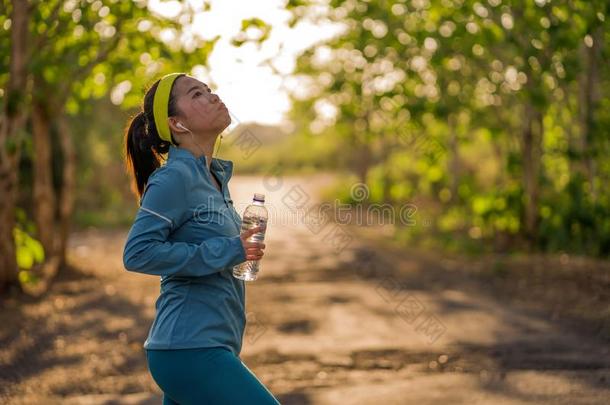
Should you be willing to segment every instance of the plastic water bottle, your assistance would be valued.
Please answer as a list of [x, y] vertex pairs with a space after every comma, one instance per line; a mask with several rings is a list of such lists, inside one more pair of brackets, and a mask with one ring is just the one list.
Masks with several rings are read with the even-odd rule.
[[[245, 209], [242, 220], [242, 226], [241, 231], [242, 233], [247, 230], [258, 226], [262, 226], [265, 228], [262, 232], [258, 232], [250, 236], [247, 240], [253, 242], [263, 242], [268, 218], [268, 212], [264, 204], [265, 197], [264, 194], [254, 193], [253, 202]], [[248, 260], [233, 267], [233, 277], [247, 281], [255, 281], [260, 268], [260, 260]]]

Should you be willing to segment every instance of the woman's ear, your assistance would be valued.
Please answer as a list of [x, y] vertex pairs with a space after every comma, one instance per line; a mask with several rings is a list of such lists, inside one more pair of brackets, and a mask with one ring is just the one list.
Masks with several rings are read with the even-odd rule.
[[168, 117], [168, 124], [170, 129], [172, 133], [177, 134], [183, 134], [189, 132], [187, 128], [183, 125], [182, 125], [180, 121], [174, 117]]

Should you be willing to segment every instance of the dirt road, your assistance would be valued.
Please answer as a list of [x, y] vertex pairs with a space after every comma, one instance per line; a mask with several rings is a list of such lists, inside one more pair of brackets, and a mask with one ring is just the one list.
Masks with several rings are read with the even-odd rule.
[[[610, 353], [603, 341], [528, 307], [509, 304], [495, 295], [494, 288], [472, 275], [462, 262], [386, 246], [381, 240], [380, 229], [366, 230], [346, 225], [339, 225], [302, 214], [316, 202], [316, 191], [328, 178], [278, 178], [235, 177], [231, 183], [232, 196], [240, 214], [254, 192], [265, 192], [271, 217], [266, 239], [267, 248], [259, 280], [247, 286], [248, 325], [241, 358], [285, 404], [604, 404], [610, 397]], [[71, 237], [70, 260], [73, 268], [59, 278], [45, 300], [21, 305], [7, 300], [0, 312], [0, 401], [13, 404], [35, 403], [90, 404], [160, 404], [160, 392], [148, 374], [142, 346], [154, 314], [154, 302], [158, 293], [158, 278], [126, 272], [122, 267], [121, 256], [126, 230], [78, 232]]]

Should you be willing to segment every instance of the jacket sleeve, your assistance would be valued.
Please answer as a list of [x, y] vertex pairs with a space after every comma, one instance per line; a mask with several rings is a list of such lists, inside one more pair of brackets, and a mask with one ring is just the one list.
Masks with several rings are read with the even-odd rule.
[[186, 202], [185, 182], [182, 174], [175, 170], [162, 170], [150, 178], [145, 190], [134, 222], [128, 234], [123, 253], [124, 267], [129, 271], [161, 276], [177, 275], [182, 276], [205, 276], [222, 270], [227, 267], [236, 265], [246, 260], [246, 254], [239, 235], [231, 237], [210, 237], [200, 244], [168, 241], [168, 237], [173, 230], [188, 219], [189, 212]]

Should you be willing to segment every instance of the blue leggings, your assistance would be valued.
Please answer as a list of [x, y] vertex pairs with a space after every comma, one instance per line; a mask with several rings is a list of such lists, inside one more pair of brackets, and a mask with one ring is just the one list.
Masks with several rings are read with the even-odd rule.
[[233, 404], [272, 405], [279, 405], [280, 403], [235, 354], [228, 349], [220, 347], [206, 348], [167, 350], [146, 350], [149, 371], [155, 381], [164, 393], [163, 400], [163, 405], [218, 404], [229, 405]]

